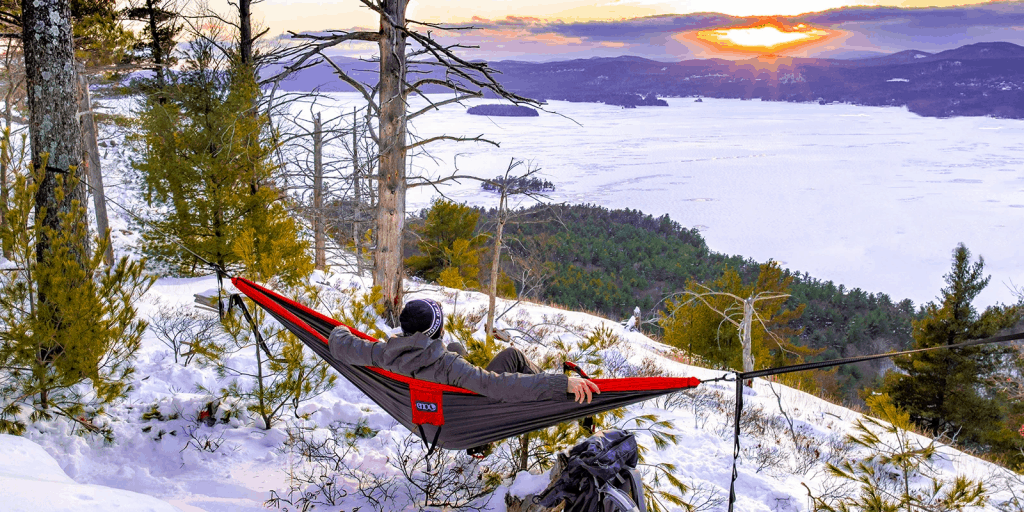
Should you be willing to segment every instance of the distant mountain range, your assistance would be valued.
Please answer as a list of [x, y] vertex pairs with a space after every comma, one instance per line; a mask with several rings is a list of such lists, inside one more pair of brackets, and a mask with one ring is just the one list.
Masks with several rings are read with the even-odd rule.
[[[973, 44], [938, 53], [910, 50], [888, 55], [851, 60], [765, 56], [739, 61], [718, 59], [690, 60], [674, 63], [660, 62], [637, 57], [596, 58], [544, 63], [509, 61], [494, 62], [490, 65], [500, 71], [499, 81], [509, 90], [534, 99], [605, 103], [625, 106], [648, 105], [653, 97], [706, 97], [825, 103], [838, 102], [877, 106], [905, 106], [919, 115], [937, 117], [985, 115], [1024, 119], [1024, 47], [1003, 42]], [[351, 91], [326, 66], [319, 66], [304, 70], [281, 84], [287, 90]], [[371, 83], [375, 81], [375, 64], [337, 58], [335, 62], [361, 79]]]

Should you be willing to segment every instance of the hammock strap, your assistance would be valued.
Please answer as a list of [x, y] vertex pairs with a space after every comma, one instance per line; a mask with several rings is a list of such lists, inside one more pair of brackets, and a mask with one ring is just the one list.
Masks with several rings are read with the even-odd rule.
[[285, 363], [283, 359], [274, 357], [271, 353], [262, 336], [257, 325], [244, 302], [239, 294], [231, 294], [228, 312], [236, 305], [242, 310], [244, 316], [248, 322], [255, 337], [259, 348], [262, 349], [269, 360], [280, 363]]
[[427, 465], [427, 472], [431, 471], [430, 455], [436, 450], [440, 434], [443, 427], [437, 427], [431, 444], [427, 442], [427, 438], [422, 424], [418, 424], [418, 428], [420, 436], [425, 447], [427, 447], [427, 453], [425, 454], [425, 458]]
[[858, 362], [869, 361], [944, 349], [959, 349], [973, 346], [1024, 340], [1024, 331], [1015, 333], [965, 341], [959, 343], [887, 353], [837, 359], [772, 368], [747, 372], [735, 372], [736, 384], [736, 406], [734, 422], [734, 459], [728, 507], [728, 512], [733, 512], [736, 500], [735, 489], [735, 483], [738, 475], [737, 464], [740, 453], [739, 437], [743, 398], [743, 382], [749, 379], [815, 369], [839, 366]]

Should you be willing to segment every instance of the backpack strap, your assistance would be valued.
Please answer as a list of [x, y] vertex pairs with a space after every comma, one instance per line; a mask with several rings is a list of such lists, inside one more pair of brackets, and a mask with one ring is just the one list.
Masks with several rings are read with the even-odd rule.
[[615, 476], [616, 481], [615, 486], [627, 493], [631, 498], [638, 508], [639, 512], [647, 512], [645, 501], [644, 488], [640, 472], [637, 468], [626, 468]]

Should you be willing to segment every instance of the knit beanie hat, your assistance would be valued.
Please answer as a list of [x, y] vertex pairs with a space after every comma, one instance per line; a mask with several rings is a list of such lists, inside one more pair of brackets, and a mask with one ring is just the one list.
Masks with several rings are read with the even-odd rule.
[[439, 338], [443, 332], [443, 312], [439, 303], [430, 299], [416, 299], [406, 303], [400, 315], [399, 319], [404, 335], [408, 336], [420, 331], [433, 339]]

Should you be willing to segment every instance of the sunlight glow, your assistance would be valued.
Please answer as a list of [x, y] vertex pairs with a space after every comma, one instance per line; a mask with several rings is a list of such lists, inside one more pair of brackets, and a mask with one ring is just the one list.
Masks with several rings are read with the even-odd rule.
[[698, 31], [696, 35], [696, 39], [719, 50], [737, 52], [766, 53], [774, 53], [812, 43], [818, 42], [830, 36], [829, 31], [800, 24], [793, 27], [788, 27], [776, 20], [763, 20], [749, 26]]

